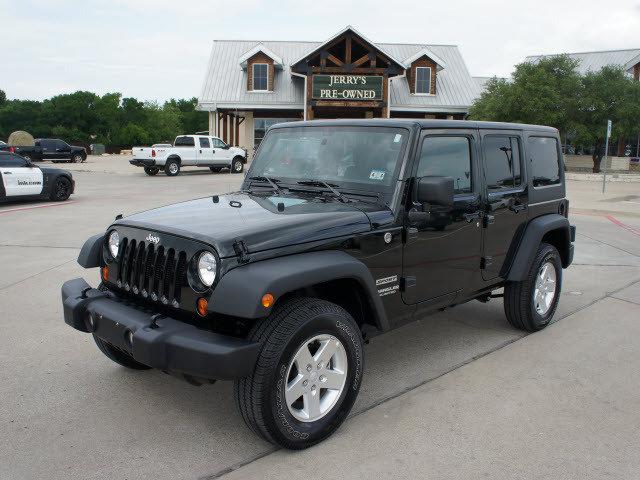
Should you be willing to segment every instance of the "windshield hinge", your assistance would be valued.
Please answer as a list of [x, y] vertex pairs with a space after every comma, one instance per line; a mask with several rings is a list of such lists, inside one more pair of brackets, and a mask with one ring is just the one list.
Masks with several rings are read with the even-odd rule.
[[248, 249], [244, 241], [239, 238], [234, 239], [233, 247], [235, 252], [238, 257], [238, 263], [242, 264], [250, 262], [250, 257]]

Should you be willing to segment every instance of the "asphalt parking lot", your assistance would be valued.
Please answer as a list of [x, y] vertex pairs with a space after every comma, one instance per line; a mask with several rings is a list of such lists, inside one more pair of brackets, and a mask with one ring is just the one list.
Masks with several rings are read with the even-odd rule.
[[76, 193], [65, 203], [40, 202], [0, 205], [0, 321], [4, 332], [0, 337], [0, 478], [214, 478], [227, 474], [236, 478], [295, 478], [312, 475], [371, 478], [377, 471], [405, 478], [546, 478], [637, 477], [640, 466], [636, 451], [640, 445], [640, 379], [637, 372], [640, 349], [640, 182], [612, 183], [603, 197], [596, 182], [569, 181], [572, 221], [578, 228], [574, 266], [565, 271], [563, 293], [554, 324], [542, 333], [526, 336], [507, 325], [500, 301], [466, 303], [372, 340], [366, 348], [366, 375], [352, 417], [332, 439], [303, 453], [280, 452], [250, 433], [235, 410], [230, 382], [196, 387], [157, 371], [130, 371], [116, 365], [101, 354], [90, 338], [63, 324], [59, 289], [64, 280], [84, 275], [94, 285], [98, 283], [98, 271], [84, 271], [75, 261], [86, 237], [101, 232], [118, 213], [127, 214], [163, 204], [232, 190], [241, 184], [242, 175], [191, 169], [172, 179], [163, 175], [151, 177], [128, 165], [126, 157], [90, 157], [87, 163], [68, 165], [76, 180]]

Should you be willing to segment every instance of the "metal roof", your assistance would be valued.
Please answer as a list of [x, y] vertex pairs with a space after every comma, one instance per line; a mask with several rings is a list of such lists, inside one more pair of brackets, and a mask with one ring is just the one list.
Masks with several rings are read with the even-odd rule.
[[[291, 74], [291, 64], [326, 43], [321, 42], [286, 41], [215, 40], [213, 45], [199, 100], [199, 108], [205, 110], [220, 108], [255, 109], [263, 108], [278, 109], [304, 109], [304, 79]], [[393, 58], [405, 60], [426, 49], [432, 52], [446, 67], [437, 73], [436, 95], [410, 95], [407, 79], [403, 76], [390, 78], [390, 110], [466, 113], [473, 100], [479, 95], [477, 86], [468, 71], [465, 63], [457, 47], [452, 45], [392, 44], [373, 44]], [[282, 59], [283, 69], [275, 71], [274, 82], [274, 90], [270, 92], [257, 92], [247, 91], [247, 72], [242, 70], [239, 64], [239, 58], [259, 44]]]
[[[626, 71], [630, 72], [634, 65], [640, 63], [640, 48], [634, 49], [600, 51], [569, 53], [565, 54], [573, 59], [578, 60], [579, 64], [576, 70], [581, 74], [598, 71], [605, 66], [616, 66], [623, 67]], [[551, 54], [547, 55], [526, 56], [525, 62], [536, 62], [543, 58], [548, 58], [561, 55], [563, 54]]]

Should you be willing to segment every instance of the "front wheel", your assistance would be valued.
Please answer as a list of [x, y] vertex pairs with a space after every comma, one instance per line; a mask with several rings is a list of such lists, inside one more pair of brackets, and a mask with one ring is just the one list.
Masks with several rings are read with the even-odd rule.
[[165, 174], [168, 176], [176, 176], [179, 174], [180, 170], [180, 165], [178, 161], [173, 159], [169, 160], [168, 160], [165, 166]]
[[158, 174], [159, 172], [159, 167], [144, 167], [144, 172], [148, 175], [150, 176], [154, 176]]
[[72, 184], [71, 180], [66, 177], [62, 176], [56, 179], [52, 190], [50, 195], [50, 199], [54, 201], [65, 201], [70, 197], [72, 188]]
[[235, 157], [233, 160], [231, 167], [231, 171], [234, 173], [242, 173], [244, 169], [244, 161], [245, 160], [240, 157]]
[[288, 301], [277, 307], [267, 319], [258, 322], [249, 335], [250, 340], [260, 343], [261, 349], [253, 375], [236, 381], [234, 387], [236, 403], [244, 420], [250, 428], [271, 443], [290, 449], [301, 449], [309, 447], [330, 436], [344, 421], [352, 407], [358, 394], [363, 374], [363, 342], [359, 328], [347, 311], [337, 305], [323, 300], [311, 298], [296, 298]]
[[518, 282], [510, 282], [506, 284], [504, 294], [504, 308], [506, 316], [510, 324], [519, 329], [531, 332], [541, 330], [549, 324], [557, 308], [561, 291], [562, 269], [559, 253], [555, 247], [543, 242], [539, 247], [535, 258], [525, 279]]
[[72, 162], [75, 163], [81, 163], [83, 160], [83, 158], [81, 154], [74, 154], [71, 159]]

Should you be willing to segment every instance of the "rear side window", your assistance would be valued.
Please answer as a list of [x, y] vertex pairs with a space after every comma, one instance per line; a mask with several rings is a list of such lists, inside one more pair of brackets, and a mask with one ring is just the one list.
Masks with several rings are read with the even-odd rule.
[[2, 154], [0, 157], [0, 167], [26, 167], [27, 161], [23, 157], [13, 154]]
[[521, 185], [521, 180], [520, 149], [518, 137], [488, 135], [483, 138], [483, 145], [486, 185], [489, 190], [497, 190], [513, 188]]
[[530, 160], [532, 181], [534, 187], [538, 187], [550, 185], [560, 184], [560, 159], [558, 153], [558, 146], [557, 139], [552, 137], [529, 137], [528, 142], [528, 152]]
[[192, 137], [183, 136], [181, 137], [176, 137], [174, 145], [176, 147], [194, 147], [195, 145], [194, 138]]
[[455, 193], [468, 193], [472, 192], [470, 141], [468, 137], [460, 136], [429, 136], [424, 139], [422, 146], [418, 168], [417, 177], [430, 176], [445, 176], [452, 177], [454, 181], [454, 189]]
[[210, 147], [210, 143], [208, 138], [200, 137], [199, 139], [199, 143], [201, 148], [208, 148]]

